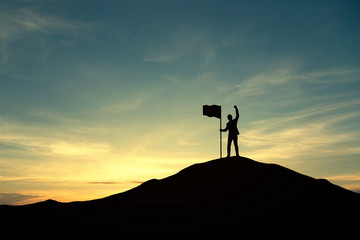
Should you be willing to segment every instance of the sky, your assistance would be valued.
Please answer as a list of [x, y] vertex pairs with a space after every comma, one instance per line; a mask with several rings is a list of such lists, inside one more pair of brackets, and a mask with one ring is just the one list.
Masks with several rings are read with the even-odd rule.
[[[94, 199], [125, 191], [153, 178], [163, 178], [193, 164], [219, 158], [219, 119], [202, 116], [202, 105], [222, 105], [223, 128], [228, 114], [235, 114], [233, 106], [237, 105], [240, 112], [238, 126], [240, 155], [265, 163], [275, 163], [316, 178], [324, 178], [347, 189], [360, 192], [360, 25], [360, 1], [303, 1], [241, 1], [221, 0], [217, 1], [191, 0], [172, 1], [72, 0], [0, 0], [0, 204], [24, 204], [51, 199], [64, 202]], [[222, 133], [223, 156], [226, 150], [227, 134]]]

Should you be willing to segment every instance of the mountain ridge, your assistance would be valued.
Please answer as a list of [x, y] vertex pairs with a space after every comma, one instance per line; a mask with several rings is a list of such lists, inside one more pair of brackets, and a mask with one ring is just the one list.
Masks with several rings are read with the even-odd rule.
[[345, 220], [360, 213], [360, 195], [335, 185], [324, 179], [316, 179], [276, 164], [262, 163], [243, 157], [230, 157], [232, 158], [216, 159], [202, 163], [197, 163], [183, 169], [175, 174], [162, 179], [151, 179], [130, 190], [99, 199], [78, 202], [62, 203], [52, 200], [23, 206], [4, 208], [0, 209], [10, 219], [16, 220], [28, 215], [36, 214], [52, 222], [73, 226], [80, 223], [85, 226], [94, 226], [102, 228], [111, 226], [126, 229], [157, 229], [161, 228], [172, 229], [233, 229], [240, 225], [254, 223], [262, 225], [299, 223], [305, 218], [307, 224], [316, 224], [320, 222], [330, 224], [343, 224]]

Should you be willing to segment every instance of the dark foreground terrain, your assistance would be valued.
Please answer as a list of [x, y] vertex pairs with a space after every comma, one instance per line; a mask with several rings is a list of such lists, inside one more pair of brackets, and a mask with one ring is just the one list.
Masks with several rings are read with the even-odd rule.
[[99, 229], [136, 230], [153, 230], [184, 230], [188, 229], [230, 231], [242, 231], [254, 226], [284, 229], [289, 227], [301, 231], [310, 227], [318, 227], [329, 233], [332, 229], [341, 227], [347, 231], [351, 231], [353, 226], [357, 226], [356, 222], [360, 212], [360, 198], [359, 194], [346, 190], [323, 179], [314, 179], [278, 165], [260, 163], [244, 157], [233, 157], [226, 159], [218, 159], [193, 165], [182, 170], [176, 174], [160, 180], [152, 179], [128, 191], [100, 199], [80, 202], [62, 203], [51, 200], [23, 206], [0, 206], [3, 230], [7, 227], [22, 226], [45, 229], [49, 228], [61, 230], [73, 228]]

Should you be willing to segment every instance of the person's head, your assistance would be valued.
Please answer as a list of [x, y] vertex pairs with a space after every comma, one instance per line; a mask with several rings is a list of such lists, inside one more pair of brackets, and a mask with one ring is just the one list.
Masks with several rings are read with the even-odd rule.
[[227, 117], [230, 122], [232, 119], [232, 115], [230, 114], [228, 114]]

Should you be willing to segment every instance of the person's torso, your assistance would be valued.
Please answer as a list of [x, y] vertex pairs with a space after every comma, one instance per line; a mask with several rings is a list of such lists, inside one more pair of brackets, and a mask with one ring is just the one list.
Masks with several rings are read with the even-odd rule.
[[232, 134], [238, 135], [239, 133], [237, 126], [237, 121], [234, 119], [230, 121], [227, 124], [227, 125], [229, 132], [230, 135], [234, 135]]

